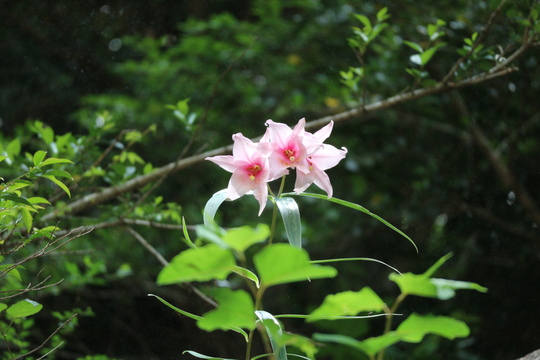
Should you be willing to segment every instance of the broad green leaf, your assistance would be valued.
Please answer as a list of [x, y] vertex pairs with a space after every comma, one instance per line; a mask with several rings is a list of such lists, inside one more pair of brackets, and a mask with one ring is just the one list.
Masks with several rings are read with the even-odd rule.
[[404, 237], [413, 244], [413, 245], [418, 253], [418, 248], [412, 239], [400, 230], [379, 216], [371, 212], [367, 209], [357, 204], [343, 200], [335, 198], [329, 198], [325, 195], [310, 193], [303, 193], [299, 194], [293, 193], [287, 193], [282, 196], [294, 196], [296, 195], [301, 196], [312, 197], [336, 203], [343, 206], [348, 207], [353, 209], [364, 213], [376, 219], [381, 222], [385, 225], [398, 233]]
[[0, 273], [2, 273], [2, 275], [7, 275], [13, 277], [19, 281], [20, 282], [22, 282], [22, 279], [19, 270], [18, 271], [17, 267], [13, 268], [6, 273], [4, 272], [6, 271], [5, 269], [12, 266], [12, 264], [6, 264], [4, 265], [0, 265]]
[[216, 213], [221, 204], [227, 199], [227, 189], [223, 189], [215, 193], [207, 202], [203, 211], [204, 224], [208, 227], [212, 223]]
[[8, 154], [13, 155], [17, 155], [20, 153], [21, 149], [21, 144], [19, 138], [15, 138], [15, 139], [8, 143], [8, 144], [5, 149]]
[[302, 227], [300, 218], [300, 214], [298, 206], [294, 199], [287, 197], [281, 197], [276, 199], [276, 204], [279, 210], [282, 217], [286, 232], [290, 245], [298, 248], [302, 248]]
[[399, 325], [396, 331], [402, 341], [417, 343], [421, 341], [426, 334], [435, 334], [451, 340], [457, 337], [467, 337], [471, 333], [468, 327], [464, 322], [448, 317], [442, 316], [420, 315], [413, 313], [404, 321]]
[[421, 54], [420, 53], [421, 65], [424, 66], [429, 62], [432, 57], [436, 52], [437, 51], [437, 47], [434, 47], [427, 49]]
[[0, 303], [0, 312], [1, 312], [7, 308], [9, 306], [3, 303]]
[[31, 231], [33, 222], [33, 218], [30, 212], [27, 208], [21, 208], [20, 211], [21, 216], [27, 232], [29, 233]]
[[369, 338], [362, 341], [359, 341], [349, 336], [334, 334], [323, 334], [317, 333], [313, 335], [314, 339], [321, 342], [332, 342], [348, 346], [363, 352], [371, 358], [372, 358], [382, 350], [400, 341], [400, 337], [393, 332], [390, 332], [381, 336]]
[[387, 15], [388, 9], [387, 7], [383, 7], [382, 9], [377, 12], [376, 16], [378, 21], [380, 22], [385, 20], [391, 16], [388, 13]]
[[389, 275], [390, 280], [394, 281], [399, 286], [402, 293], [409, 295], [414, 295], [426, 297], [435, 298], [442, 300], [447, 300], [455, 295], [455, 290], [464, 289], [476, 290], [482, 292], [487, 292], [487, 288], [483, 287], [478, 284], [470, 282], [449, 280], [445, 279], [431, 278], [431, 277], [440, 266], [449, 259], [453, 255], [450, 253], [441, 258], [423, 274], [405, 273], [401, 275], [395, 274], [393, 273]]
[[246, 249], [255, 244], [263, 242], [268, 238], [270, 234], [270, 230], [267, 224], [258, 224], [256, 228], [249, 226], [244, 226], [227, 230], [222, 238], [223, 242], [227, 244], [230, 248], [240, 253], [244, 253]]
[[231, 252], [213, 244], [210, 244], [203, 247], [185, 250], [173, 258], [171, 262], [159, 273], [157, 280], [158, 285], [164, 285], [184, 282], [199, 281], [206, 281], [214, 279], [224, 280], [233, 269], [236, 264], [234, 257]]
[[29, 203], [34, 204], [50, 204], [50, 202], [46, 199], [42, 197], [32, 197], [27, 199]]
[[437, 296], [437, 290], [436, 286], [432, 283], [430, 278], [423, 275], [419, 275], [411, 273], [406, 273], [399, 275], [395, 273], [391, 273], [388, 278], [399, 286], [401, 293], [408, 295], [413, 295], [425, 297], [436, 298]]
[[365, 27], [371, 29], [371, 23], [368, 17], [365, 16], [360, 14], [354, 14], [355, 17], [361, 22], [362, 22]]
[[321, 278], [327, 278], [336, 276], [337, 270], [328, 266], [311, 265], [308, 254], [305, 250], [293, 247], [287, 244], [274, 244], [263, 249], [254, 256], [254, 263], [260, 277], [262, 287], [267, 287], [275, 285], [299, 281]]
[[39, 150], [34, 154], [33, 158], [33, 162], [34, 166], [37, 166], [41, 164], [47, 153], [47, 152], [40, 150]]
[[52, 128], [48, 126], [47, 127], [43, 127], [41, 132], [40, 134], [42, 138], [46, 144], [50, 144], [53, 142], [54, 138], [54, 132]]
[[[49, 175], [45, 174], [41, 176], [52, 181], [53, 182], [63, 190], [66, 192], [69, 197], [71, 197], [71, 194], [69, 188], [63, 183], [57, 179], [56, 178], [54, 175]], [[43, 162], [42, 165], [43, 167]], [[48, 158], [47, 160], [49, 160]]]
[[321, 306], [313, 311], [307, 321], [310, 322], [319, 320], [323, 317], [328, 316], [339, 316], [356, 315], [361, 312], [366, 311], [380, 311], [384, 309], [385, 305], [384, 301], [369, 287], [365, 287], [359, 291], [347, 291], [335, 294], [331, 294], [326, 296]]
[[226, 331], [235, 327], [252, 330], [255, 326], [255, 320], [256, 320], [254, 304], [250, 295], [243, 290], [234, 290], [227, 288], [216, 288], [210, 293], [218, 303], [218, 307], [215, 309], [203, 314], [202, 318], [198, 320], [197, 324], [199, 328], [207, 331], [222, 330]]
[[40, 165], [41, 167], [54, 164], [63, 163], [73, 163], [72, 161], [67, 159], [63, 159], [51, 157], [43, 161]]
[[287, 360], [287, 353], [286, 348], [283, 337], [283, 333], [281, 325], [277, 319], [271, 314], [265, 311], [255, 311], [256, 315], [258, 319], [263, 325], [265, 329], [273, 349], [275, 360]]
[[4, 161], [7, 157], [8, 159], [8, 156], [0, 156], [0, 162]]
[[431, 282], [435, 285], [437, 293], [437, 298], [441, 300], [446, 300], [453, 297], [455, 294], [455, 290], [464, 289], [470, 290], [474, 290], [486, 293], [488, 289], [478, 284], [471, 282], [450, 280], [437, 278], [431, 278]]
[[25, 299], [20, 301], [9, 307], [6, 311], [11, 317], [16, 318], [28, 317], [37, 313], [42, 309], [43, 305], [29, 299]]
[[231, 359], [219, 357], [215, 357], [204, 355], [194, 351], [188, 350], [187, 350], [183, 352], [183, 354], [187, 353], [197, 358], [208, 360], [234, 360], [236, 359]]

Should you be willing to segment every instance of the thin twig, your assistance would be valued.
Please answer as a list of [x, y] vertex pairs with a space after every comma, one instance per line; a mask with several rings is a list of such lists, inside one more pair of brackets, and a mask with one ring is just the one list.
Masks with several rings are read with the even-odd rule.
[[[112, 227], [124, 225], [137, 225], [156, 228], [162, 229], [173, 230], [183, 230], [183, 226], [178, 224], [174, 224], [157, 222], [149, 220], [137, 219], [121, 218], [121, 219], [99, 223], [95, 224], [89, 227], [95, 230]], [[56, 232], [57, 235], [63, 235], [69, 232], [73, 231], [73, 229], [69, 229]], [[192, 225], [186, 225], [187, 230], [195, 230], [196, 226]]]
[[482, 30], [479, 34], [476, 40], [469, 51], [459, 59], [456, 62], [446, 76], [442, 79], [441, 83], [446, 83], [452, 78], [459, 67], [465, 61], [473, 54], [476, 49], [481, 43], [483, 39], [491, 27], [494, 21], [496, 16], [499, 14], [507, 0], [502, 0], [499, 4], [497, 8], [493, 11], [488, 20], [486, 24]]
[[[127, 231], [135, 237], [137, 241], [143, 245], [151, 254], [155, 256], [158, 261], [164, 266], [166, 266], [170, 263], [146, 240], [146, 239], [132, 228], [130, 227], [126, 227]], [[196, 295], [209, 304], [217, 308], [217, 303], [208, 297], [204, 294], [198, 289], [190, 283], [183, 283], [182, 285], [188, 286]]]
[[146, 239], [136, 231], [132, 228], [128, 226], [129, 227], [125, 227], [125, 228], [130, 234], [134, 236], [136, 240], [152, 254], [163, 266], [167, 266], [168, 262], [151, 244], [146, 241]]
[[13, 359], [11, 360], [15, 360], [22, 359], [39, 350], [44, 347], [47, 342], [55, 335], [67, 324], [76, 316], [78, 316], [78, 314], [73, 314], [52, 333], [47, 338], [43, 343], [29, 352], [28, 352]]
[[63, 279], [51, 284], [40, 286], [44, 283], [49, 279], [50, 279], [50, 275], [46, 279], [37, 284], [33, 286], [32, 287], [30, 283], [27, 288], [14, 290], [0, 291], [0, 293], [4, 293], [15, 292], [15, 294], [7, 296], [0, 297], [0, 300], [2, 300], [19, 296], [26, 293], [34, 291], [37, 291], [48, 288], [53, 287], [60, 284], [63, 280]]

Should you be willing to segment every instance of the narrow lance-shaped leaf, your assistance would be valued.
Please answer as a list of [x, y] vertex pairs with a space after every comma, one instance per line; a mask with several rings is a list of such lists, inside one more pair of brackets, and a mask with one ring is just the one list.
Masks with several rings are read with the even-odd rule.
[[206, 204], [203, 212], [204, 224], [208, 227], [212, 223], [216, 213], [221, 204], [227, 199], [227, 189], [224, 189], [217, 192], [210, 198]]
[[41, 176], [50, 180], [53, 182], [63, 190], [66, 192], [69, 197], [71, 197], [71, 194], [69, 188], [63, 183], [57, 179], [56, 178], [54, 175], [50, 175], [44, 174], [45, 175], [41, 175]]
[[53, 158], [48, 158], [41, 163], [40, 166], [45, 166], [54, 164], [65, 163], [73, 163], [73, 162], [67, 159]]
[[287, 360], [287, 353], [285, 343], [284, 345], [283, 333], [281, 325], [277, 319], [271, 314], [265, 311], [255, 311], [256, 315], [259, 320], [263, 325], [266, 331], [268, 337], [270, 341], [274, 354], [276, 360]]
[[288, 240], [290, 245], [298, 248], [302, 248], [302, 228], [299, 209], [297, 204], [292, 198], [288, 197], [281, 197], [276, 199], [276, 204], [279, 210], [282, 217]]
[[188, 231], [184, 216], [183, 218], [182, 216], [182, 226], [184, 238], [187, 245], [191, 248], [197, 248], [197, 247], [192, 241], [188, 232]]
[[33, 207], [33, 205], [26, 199], [22, 197], [12, 194], [6, 193], [8, 194], [0, 194], [0, 199], [2, 199], [12, 201], [15, 203], [17, 203], [29, 206], [29, 207]]
[[187, 353], [197, 358], [208, 360], [234, 360], [236, 359], [231, 359], [219, 357], [215, 357], [204, 355], [194, 351], [188, 350], [187, 350], [183, 352], [183, 354]]
[[148, 296], [154, 297], [158, 299], [161, 302], [173, 310], [183, 315], [192, 319], [197, 320], [201, 319], [203, 317], [188, 312], [178, 308], [168, 302], [162, 298], [156, 295], [152, 294], [148, 294]]
[[325, 195], [310, 193], [302, 193], [298, 194], [294, 193], [286, 193], [281, 196], [301, 196], [312, 197], [336, 203], [343, 206], [348, 207], [353, 209], [364, 213], [376, 219], [381, 222], [385, 225], [398, 233], [404, 237], [413, 244], [413, 245], [418, 253], [418, 248], [412, 239], [400, 230], [379, 216], [371, 212], [367, 209], [357, 204], [343, 200], [335, 198], [329, 198]]

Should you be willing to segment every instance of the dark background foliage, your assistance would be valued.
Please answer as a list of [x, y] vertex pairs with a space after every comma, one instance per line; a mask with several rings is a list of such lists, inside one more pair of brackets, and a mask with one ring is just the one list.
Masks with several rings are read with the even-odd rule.
[[[454, 50], [462, 46], [463, 38], [482, 28], [497, 3], [486, 1], [393, 2], [387, 1], [203, 1], [123, 1], [107, 4], [95, 1], [0, 1], [0, 115], [3, 137], [22, 134], [15, 129], [29, 119], [38, 119], [52, 126], [56, 133], [85, 133], [95, 121], [95, 112], [109, 110], [119, 129], [145, 129], [153, 123], [158, 127], [135, 149], [156, 167], [174, 160], [194, 133], [185, 130], [165, 106], [186, 98], [204, 126], [189, 154], [230, 144], [232, 133], [241, 132], [250, 137], [261, 135], [267, 118], [293, 125], [301, 116], [311, 120], [348, 109], [354, 99], [339, 81], [339, 71], [359, 65], [346, 40], [355, 24], [353, 12], [373, 16], [382, 6], [388, 6], [392, 24], [364, 57], [369, 71], [365, 84], [368, 103], [404, 91], [413, 81], [405, 71], [412, 53], [401, 41], [424, 42], [423, 27], [440, 19], [447, 21], [445, 43], [426, 69], [434, 79], [441, 79], [458, 57]], [[359, 203], [398, 226], [417, 242], [420, 253], [378, 222], [325, 203], [299, 200], [305, 228], [304, 236], [313, 258], [349, 255], [379, 258], [403, 271], [422, 272], [444, 254], [454, 252], [454, 257], [442, 268], [439, 276], [476, 282], [489, 288], [488, 294], [462, 293], [447, 303], [407, 299], [402, 312], [444, 313], [467, 321], [473, 330], [471, 338], [450, 342], [431, 337], [419, 347], [397, 346], [387, 353], [393, 359], [513, 359], [540, 347], [538, 300], [540, 293], [538, 226], [517, 193], [524, 190], [537, 208], [540, 200], [539, 136], [540, 132], [538, 49], [534, 47], [517, 61], [519, 72], [472, 87], [416, 100], [337, 125], [329, 143], [350, 149], [346, 160], [330, 172], [336, 197]], [[187, 289], [159, 289], [152, 285], [161, 266], [121, 228], [97, 230], [74, 246], [74, 250], [92, 250], [85, 263], [80, 255], [68, 257], [83, 273], [95, 269], [95, 275], [65, 283], [59, 294], [50, 293], [43, 300], [52, 310], [91, 306], [97, 316], [84, 318], [59, 357], [70, 358], [98, 352], [123, 359], [177, 358], [184, 348], [232, 357], [241, 356], [228, 334], [203, 334], [191, 321], [177, 317], [146, 294], [159, 292], [187, 310], [201, 313], [206, 305]], [[390, 300], [397, 292], [385, 269], [373, 264], [342, 264], [338, 281], [297, 285], [274, 291], [276, 311], [301, 312], [319, 303], [325, 292], [371, 286]], [[199, 223], [201, 208], [212, 193], [226, 186], [228, 174], [206, 162], [168, 177], [156, 192], [179, 204], [188, 224]], [[509, 47], [520, 39], [519, 7], [527, 8], [529, 1], [519, 1], [501, 11], [486, 40], [486, 46]], [[107, 220], [135, 203], [138, 191], [105, 205], [63, 220], [63, 228]], [[232, 226], [269, 220], [268, 214], [256, 219], [253, 199], [243, 198], [219, 211], [220, 222]], [[181, 249], [180, 232], [140, 230], [169, 259]], [[375, 322], [368, 329], [342, 323], [337, 326], [355, 335], [375, 334], [382, 326]], [[514, 182], [506, 183], [489, 155], [497, 154]], [[289, 328], [309, 333], [315, 329], [291, 321]], [[117, 275], [126, 263], [132, 271], [130, 276]], [[479, 147], [478, 136], [486, 138], [490, 149]], [[48, 319], [41, 319], [43, 334], [49, 332]], [[345, 349], [334, 358], [355, 357]], [[51, 261], [40, 264], [45, 268], [60, 264]], [[95, 146], [104, 149], [110, 138]]]

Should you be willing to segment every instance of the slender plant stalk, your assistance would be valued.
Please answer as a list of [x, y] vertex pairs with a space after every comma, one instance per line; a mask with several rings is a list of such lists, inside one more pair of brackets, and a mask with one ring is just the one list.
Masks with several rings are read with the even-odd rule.
[[[396, 299], [396, 300], [390, 309], [386, 308], [385, 311], [387, 315], [386, 314], [386, 319], [385, 326], [383, 334], [387, 334], [391, 331], [393, 316], [397, 310], [397, 309], [407, 296], [408, 295], [404, 293], [400, 293], [400, 294]], [[384, 358], [384, 349], [377, 354], [377, 360], [383, 360]]]
[[[251, 329], [248, 336], [248, 341], [247, 345], [246, 350], [245, 360], [250, 360], [251, 356], [251, 352], [253, 340], [253, 337], [255, 328]], [[258, 289], [258, 290], [255, 297], [255, 310], [259, 310], [262, 306], [262, 299], [265, 289], [263, 286], [262, 288]], [[260, 334], [263, 335], [265, 334]]]
[[272, 243], [275, 231], [275, 227], [277, 218], [277, 212], [278, 210], [275, 201], [280, 197], [282, 193], [284, 188], [286, 175], [282, 177], [282, 179], [277, 195], [278, 196], [275, 196], [269, 186], [269, 189], [270, 193], [271, 193], [275, 200], [274, 202], [274, 206], [271, 225], [270, 234], [268, 244], [271, 245]]

